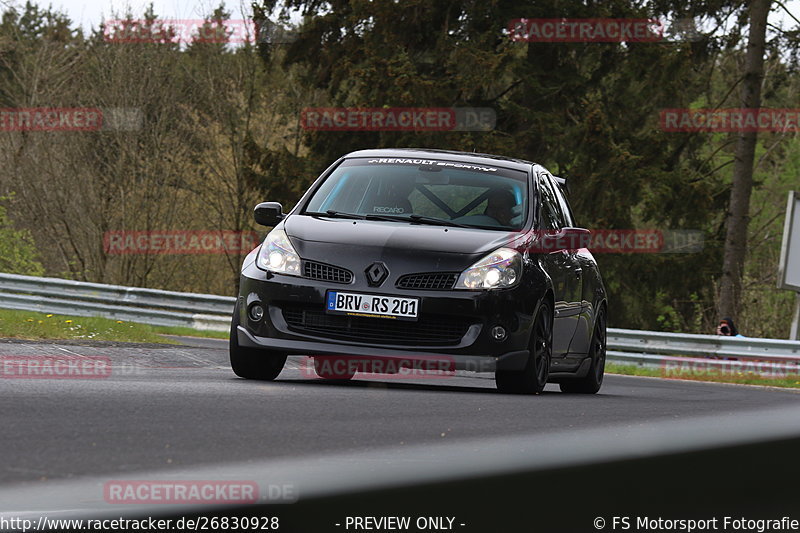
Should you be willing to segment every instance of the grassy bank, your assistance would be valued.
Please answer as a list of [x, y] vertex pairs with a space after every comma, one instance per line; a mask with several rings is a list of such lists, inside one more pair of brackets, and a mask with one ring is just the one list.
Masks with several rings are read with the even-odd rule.
[[227, 332], [217, 332], [201, 331], [183, 327], [162, 327], [97, 317], [81, 317], [12, 310], [0, 309], [0, 338], [14, 338], [31, 340], [50, 339], [92, 340], [178, 344], [162, 335], [198, 336], [216, 338], [227, 338]]
[[796, 374], [783, 377], [765, 377], [752, 373], [739, 373], [735, 374], [706, 372], [679, 372], [675, 371], [667, 372], [663, 369], [647, 368], [634, 365], [623, 365], [607, 363], [605, 372], [615, 374], [689, 380], [699, 381], [754, 385], [794, 388], [800, 389], [800, 375]]

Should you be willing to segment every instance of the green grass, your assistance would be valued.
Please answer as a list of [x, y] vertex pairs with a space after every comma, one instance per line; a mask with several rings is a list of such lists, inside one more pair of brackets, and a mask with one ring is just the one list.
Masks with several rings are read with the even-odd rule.
[[633, 365], [623, 365], [606, 363], [606, 373], [625, 375], [654, 377], [670, 379], [679, 379], [712, 382], [768, 386], [790, 388], [800, 388], [800, 375], [793, 375], [782, 378], [763, 377], [753, 373], [724, 374], [705, 372], [672, 372], [668, 373], [663, 369], [646, 368]]
[[128, 342], [178, 344], [162, 335], [199, 336], [217, 338], [227, 338], [227, 332], [213, 332], [201, 331], [183, 327], [161, 327], [97, 317], [79, 317], [13, 310], [0, 309], [0, 338], [14, 338], [32, 340], [48, 339], [93, 340]]

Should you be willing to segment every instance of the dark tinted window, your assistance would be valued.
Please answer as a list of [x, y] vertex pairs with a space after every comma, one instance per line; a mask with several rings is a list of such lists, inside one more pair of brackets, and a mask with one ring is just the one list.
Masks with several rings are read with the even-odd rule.
[[525, 172], [487, 165], [425, 159], [391, 158], [356, 158], [343, 161], [310, 198], [304, 213], [324, 213], [330, 210], [361, 215], [406, 216], [414, 214], [454, 221], [460, 224], [488, 229], [521, 229], [524, 225], [528, 208], [528, 179]]
[[541, 172], [538, 175], [539, 192], [541, 200], [541, 223], [543, 229], [559, 229], [567, 226], [566, 221], [562, 213], [553, 185], [545, 174]]
[[559, 183], [551, 176], [549, 176], [553, 186], [563, 219], [565, 222], [565, 227], [575, 227], [574, 219], [572, 212], [563, 190]]

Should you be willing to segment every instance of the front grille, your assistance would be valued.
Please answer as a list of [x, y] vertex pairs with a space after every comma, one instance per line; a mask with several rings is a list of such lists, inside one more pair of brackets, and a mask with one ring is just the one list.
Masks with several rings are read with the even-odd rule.
[[350, 341], [398, 345], [457, 345], [469, 329], [470, 323], [465, 319], [441, 316], [423, 316], [416, 322], [388, 319], [326, 314], [323, 310], [290, 305], [282, 308], [283, 316], [290, 329], [297, 332]]
[[410, 289], [437, 290], [445, 290], [452, 289], [458, 278], [458, 273], [445, 273], [424, 273], [404, 275], [397, 281], [397, 287], [401, 288]]
[[315, 280], [337, 283], [350, 283], [353, 278], [353, 273], [343, 268], [312, 261], [303, 261], [303, 277]]

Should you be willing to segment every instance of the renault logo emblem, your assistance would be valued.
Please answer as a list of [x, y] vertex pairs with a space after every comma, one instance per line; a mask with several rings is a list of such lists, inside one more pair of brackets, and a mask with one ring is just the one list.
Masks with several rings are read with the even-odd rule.
[[380, 286], [387, 277], [389, 272], [384, 263], [380, 262], [375, 262], [368, 267], [365, 272], [369, 286]]

